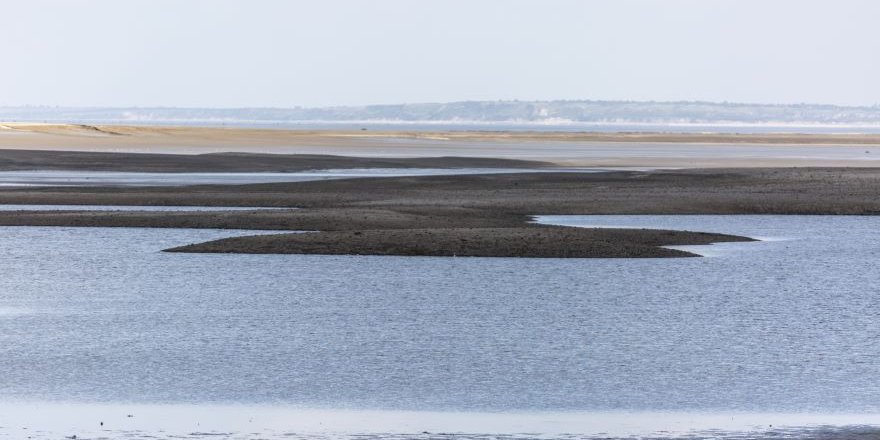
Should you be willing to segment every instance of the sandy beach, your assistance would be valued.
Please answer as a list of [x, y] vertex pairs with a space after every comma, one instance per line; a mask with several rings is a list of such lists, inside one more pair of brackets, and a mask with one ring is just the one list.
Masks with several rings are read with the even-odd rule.
[[708, 168], [723, 167], [846, 166], [869, 167], [880, 166], [880, 135], [756, 134], [601, 133], [579, 132], [470, 132], [324, 131], [238, 128], [108, 125], [0, 123], [0, 149], [179, 154], [199, 154], [228, 152], [274, 154], [341, 155], [345, 156], [399, 158], [456, 156], [543, 161], [565, 166], [594, 167], [615, 167]]

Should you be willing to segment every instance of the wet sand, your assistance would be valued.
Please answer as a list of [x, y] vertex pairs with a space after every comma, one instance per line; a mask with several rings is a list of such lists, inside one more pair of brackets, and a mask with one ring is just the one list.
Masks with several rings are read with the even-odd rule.
[[559, 173], [379, 178], [250, 185], [212, 185], [169, 188], [11, 188], [0, 191], [0, 203], [27, 204], [176, 205], [298, 207], [303, 209], [288, 211], [184, 212], [164, 213], [124, 212], [0, 212], [0, 225], [221, 228], [238, 229], [323, 231], [307, 235], [241, 238], [176, 249], [197, 252], [295, 253], [337, 254], [520, 256], [566, 257], [647, 257], [680, 256], [684, 254], [656, 246], [745, 240], [741, 237], [656, 231], [578, 229], [530, 224], [532, 214], [828, 214], [877, 215], [880, 211], [880, 169], [817, 168], [755, 169], [624, 171], [601, 173]]
[[[880, 135], [742, 135], [466, 132], [435, 133], [310, 131], [225, 128], [4, 124], [0, 136], [0, 170], [70, 170], [148, 172], [285, 172], [333, 168], [545, 168], [576, 164], [706, 168], [681, 170], [617, 171], [602, 173], [561, 172], [349, 179], [332, 181], [168, 187], [90, 187], [2, 188], [0, 203], [23, 204], [171, 205], [303, 208], [295, 211], [182, 212], [0, 212], [0, 225], [141, 227], [321, 231], [304, 235], [240, 238], [184, 247], [176, 251], [210, 252], [470, 256], [567, 257], [653, 257], [694, 255], [660, 246], [747, 240], [743, 237], [680, 232], [580, 229], [531, 224], [531, 215], [576, 214], [880, 214], [880, 168], [880, 155], [870, 150], [880, 143]], [[799, 165], [822, 164], [813, 168], [765, 168], [768, 164]], [[843, 164], [860, 164], [861, 168], [830, 168]], [[353, 153], [347, 157], [328, 155], [327, 151]], [[232, 150], [236, 153], [183, 154]], [[51, 152], [9, 148], [36, 147]], [[437, 152], [462, 155], [432, 157]], [[323, 154], [264, 154], [290, 152]]]
[[0, 149], [183, 154], [228, 153], [339, 155], [376, 158], [431, 157], [449, 156], [531, 160], [570, 166], [689, 168], [776, 166], [848, 166], [869, 167], [880, 166], [880, 135], [756, 134], [646, 133], [482, 132], [317, 131], [268, 129], [102, 125], [28, 124], [0, 123]]
[[543, 168], [556, 166], [548, 162], [494, 158], [432, 157], [399, 158], [369, 157], [353, 157], [312, 154], [214, 153], [193, 155], [181, 154], [88, 152], [82, 151], [51, 151], [0, 149], [0, 171], [89, 171], [155, 173], [215, 173], [294, 172], [335, 169], [386, 168], [438, 168], [442, 169], [467, 168]]
[[752, 241], [748, 238], [719, 234], [678, 231], [655, 231], [644, 229], [590, 229], [555, 227], [518, 227], [514, 228], [463, 228], [376, 230], [252, 236], [231, 238], [173, 248], [168, 252], [284, 254], [430, 256], [459, 257], [591, 258], [634, 258], [693, 257], [697, 254], [661, 247], [676, 245], [710, 244], [719, 242]]

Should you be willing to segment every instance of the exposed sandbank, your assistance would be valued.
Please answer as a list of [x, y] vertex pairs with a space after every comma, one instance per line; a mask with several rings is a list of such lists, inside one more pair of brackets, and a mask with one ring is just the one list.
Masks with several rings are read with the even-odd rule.
[[322, 131], [239, 128], [193, 127], [0, 123], [0, 149], [50, 150], [110, 152], [197, 154], [227, 152], [287, 154], [324, 154], [370, 157], [426, 157], [449, 156], [478, 157], [546, 161], [565, 166], [650, 167], [664, 168], [683, 167], [825, 166], [880, 166], [880, 135], [814, 134], [730, 134], [515, 132], [472, 132]]
[[519, 227], [515, 228], [471, 228], [375, 230], [268, 235], [230, 238], [169, 249], [169, 252], [280, 254], [365, 255], [491, 257], [564, 258], [631, 258], [694, 257], [693, 253], [660, 247], [675, 245], [709, 244], [719, 242], [754, 241], [748, 238], [719, 234], [679, 231], [658, 231], [643, 229], [594, 229], [559, 227]]
[[[65, 124], [0, 122], [3, 136], [18, 137], [24, 142], [26, 137], [48, 139], [53, 135], [57, 142], [65, 145], [96, 144], [112, 144], [135, 145], [142, 142], [184, 146], [194, 143], [204, 143], [230, 145], [277, 145], [281, 142], [296, 145], [303, 144], [343, 142], [352, 139], [367, 140], [396, 139], [409, 140], [420, 139], [461, 142], [474, 141], [558, 141], [665, 143], [739, 143], [762, 144], [829, 145], [849, 144], [870, 145], [880, 145], [880, 135], [872, 134], [743, 133], [739, 134], [722, 133], [626, 132], [567, 132], [505, 131], [445, 131], [327, 130], [304, 130], [260, 128], [178, 126]], [[113, 139], [106, 142], [100, 139]]]
[[244, 153], [214, 153], [194, 155], [174, 154], [90, 152], [76, 151], [44, 151], [0, 149], [0, 171], [51, 170], [166, 173], [237, 172], [297, 172], [313, 170], [366, 168], [441, 168], [445, 169], [460, 168], [543, 168], [555, 166], [547, 162], [507, 159], [450, 157], [384, 158], [376, 157], [354, 157], [323, 155], [299, 155]]
[[[442, 223], [447, 217], [456, 223], [478, 217], [484, 222], [504, 219], [511, 215], [562, 214], [806, 214], [859, 215], [880, 213], [880, 170], [871, 168], [794, 168], [774, 169], [751, 169], [620, 171], [601, 173], [525, 173], [478, 175], [371, 178], [243, 185], [213, 185], [178, 187], [10, 187], [0, 189], [0, 203], [17, 204], [181, 205], [206, 206], [306, 207], [279, 220], [295, 221], [291, 229], [327, 229], [300, 225], [301, 220], [316, 213], [346, 222], [368, 219], [386, 223], [389, 215], [405, 227], [434, 227], [427, 223], [422, 226], [417, 222]], [[344, 219], [354, 209], [368, 214]], [[255, 217], [275, 215], [268, 212]]]
[[425, 255], [567, 256], [627, 257], [640, 256], [678, 256], [655, 247], [668, 244], [704, 244], [708, 241], [743, 240], [711, 234], [672, 234], [668, 231], [594, 230], [540, 226], [528, 223], [533, 214], [838, 214], [874, 215], [880, 213], [880, 170], [874, 169], [743, 169], [636, 172], [519, 174], [383, 178], [253, 185], [218, 185], [166, 188], [11, 188], [0, 190], [0, 203], [30, 204], [177, 205], [236, 206], [282, 206], [303, 208], [292, 211], [139, 213], [135, 212], [0, 212], [0, 225], [64, 226], [171, 227], [324, 231], [307, 236], [242, 238], [189, 248], [193, 251], [228, 252], [334, 253]]

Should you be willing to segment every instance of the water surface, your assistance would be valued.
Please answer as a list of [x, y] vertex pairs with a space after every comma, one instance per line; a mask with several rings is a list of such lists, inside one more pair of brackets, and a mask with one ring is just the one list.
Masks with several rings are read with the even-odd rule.
[[[14, 406], [19, 402], [64, 404], [181, 405], [196, 409], [215, 405], [389, 412], [415, 411], [414, 422], [405, 426], [456, 427], [455, 423], [430, 425], [423, 414], [535, 414], [544, 421], [615, 414], [684, 414], [678, 420], [701, 420], [695, 415], [764, 414], [761, 420], [824, 423], [877, 423], [880, 402], [880, 280], [875, 264], [880, 254], [880, 219], [873, 217], [786, 216], [595, 216], [542, 219], [572, 225], [627, 225], [719, 232], [771, 239], [763, 242], [715, 244], [709, 258], [669, 259], [551, 259], [167, 254], [160, 249], [248, 232], [230, 231], [12, 227], [0, 228], [0, 400]], [[552, 432], [599, 433], [568, 424]], [[516, 432], [541, 432], [547, 425], [535, 421]], [[470, 430], [492, 434], [491, 426], [458, 425]], [[806, 419], [774, 417], [807, 412]], [[0, 427], [11, 424], [0, 413]], [[852, 415], [840, 422], [834, 414]]]
[[247, 211], [273, 209], [297, 209], [295, 208], [261, 207], [240, 207], [218, 206], [178, 206], [156, 205], [62, 205], [0, 204], [0, 211], [123, 211], [146, 212], [182, 212]]
[[364, 169], [346, 169], [316, 170], [286, 173], [274, 172], [184, 173], [110, 172], [106, 171], [0, 171], [0, 187], [56, 186], [158, 186], [209, 185], [226, 185], [291, 182], [372, 177], [430, 176], [543, 172], [595, 172], [600, 170], [585, 168], [532, 168], [528, 169], [504, 168], [457, 168], [453, 169], [435, 168], [366, 168]]

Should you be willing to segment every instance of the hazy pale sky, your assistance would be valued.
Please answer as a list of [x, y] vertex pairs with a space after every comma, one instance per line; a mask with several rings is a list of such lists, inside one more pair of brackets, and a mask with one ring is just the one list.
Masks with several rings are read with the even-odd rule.
[[0, 0], [0, 105], [189, 106], [220, 107], [263, 106], [283, 107], [468, 100], [535, 99], [703, 100], [774, 103], [812, 102], [857, 105], [880, 104], [880, 0], [227, 0]]

